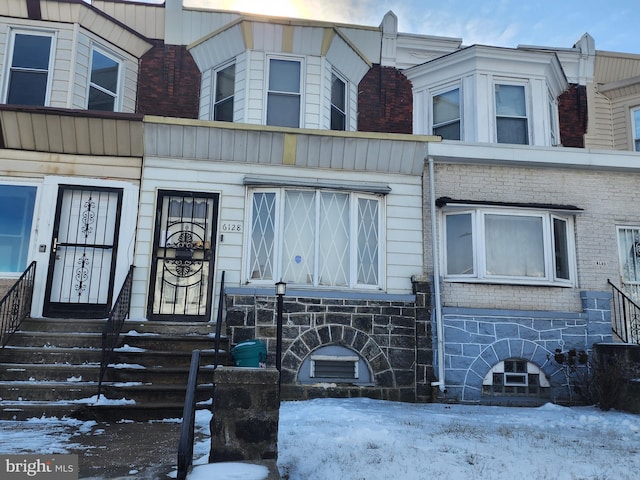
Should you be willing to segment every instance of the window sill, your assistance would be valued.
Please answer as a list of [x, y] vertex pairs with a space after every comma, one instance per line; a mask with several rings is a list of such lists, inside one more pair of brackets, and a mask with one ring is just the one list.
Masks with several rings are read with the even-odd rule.
[[491, 285], [518, 286], [543, 287], [576, 288], [575, 283], [570, 281], [564, 282], [554, 282], [546, 280], [542, 280], [536, 281], [527, 279], [481, 278], [463, 277], [465, 278], [455, 277], [444, 277], [443, 281], [450, 283], [486, 284]]

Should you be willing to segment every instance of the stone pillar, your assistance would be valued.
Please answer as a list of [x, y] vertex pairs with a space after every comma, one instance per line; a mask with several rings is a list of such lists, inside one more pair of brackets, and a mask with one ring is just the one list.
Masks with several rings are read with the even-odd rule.
[[421, 403], [433, 401], [431, 384], [435, 379], [434, 366], [434, 354], [432, 328], [432, 307], [431, 282], [429, 277], [420, 277], [416, 276], [412, 278], [413, 292], [416, 296], [415, 310], [416, 324], [416, 363], [415, 368], [416, 372], [416, 401]]
[[277, 443], [280, 401], [278, 390], [279, 371], [272, 368], [263, 369], [255, 368], [221, 367], [216, 370], [215, 378], [214, 409], [211, 424], [211, 446], [209, 462], [236, 461], [253, 461], [277, 459]]
[[605, 291], [581, 291], [580, 294], [584, 313], [587, 315], [586, 334], [586, 348], [591, 349], [595, 343], [612, 342], [612, 323], [611, 300], [612, 296], [611, 292]]

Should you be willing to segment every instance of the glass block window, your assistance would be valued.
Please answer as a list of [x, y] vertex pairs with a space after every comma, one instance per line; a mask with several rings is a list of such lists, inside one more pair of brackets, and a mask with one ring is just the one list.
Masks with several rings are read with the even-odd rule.
[[380, 223], [382, 197], [374, 195], [327, 190], [277, 188], [251, 190], [250, 197], [252, 206], [250, 220], [248, 265], [247, 278], [249, 282], [265, 281], [271, 283], [281, 280], [294, 285], [336, 287], [377, 287], [381, 284], [380, 271], [380, 255], [382, 239]]
[[513, 396], [547, 398], [550, 396], [550, 385], [545, 375], [536, 365], [521, 359], [508, 359], [495, 365], [485, 377], [483, 383], [483, 396]]

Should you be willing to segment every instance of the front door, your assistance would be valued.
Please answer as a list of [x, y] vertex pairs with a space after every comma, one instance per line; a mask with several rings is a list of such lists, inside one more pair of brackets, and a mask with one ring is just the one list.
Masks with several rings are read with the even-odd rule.
[[122, 190], [110, 188], [88, 188], [77, 186], [60, 186], [58, 195], [51, 246], [43, 315], [55, 317], [92, 318], [103, 318], [108, 315], [112, 299], [121, 208], [122, 204]]
[[159, 191], [157, 205], [148, 312], [148, 318], [152, 320], [191, 321], [209, 321], [212, 301], [215, 241], [218, 210], [218, 194], [212, 194], [192, 192]]

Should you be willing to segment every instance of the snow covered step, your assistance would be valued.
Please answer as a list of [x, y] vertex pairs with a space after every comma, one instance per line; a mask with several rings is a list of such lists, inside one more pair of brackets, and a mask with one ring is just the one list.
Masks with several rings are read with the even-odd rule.
[[97, 390], [97, 383], [93, 382], [64, 382], [42, 381], [22, 382], [12, 381], [8, 382], [4, 381], [0, 381], [0, 398], [4, 401], [16, 401], [20, 400], [37, 401], [47, 401], [54, 402], [62, 400], [76, 400], [86, 398], [96, 394]]

